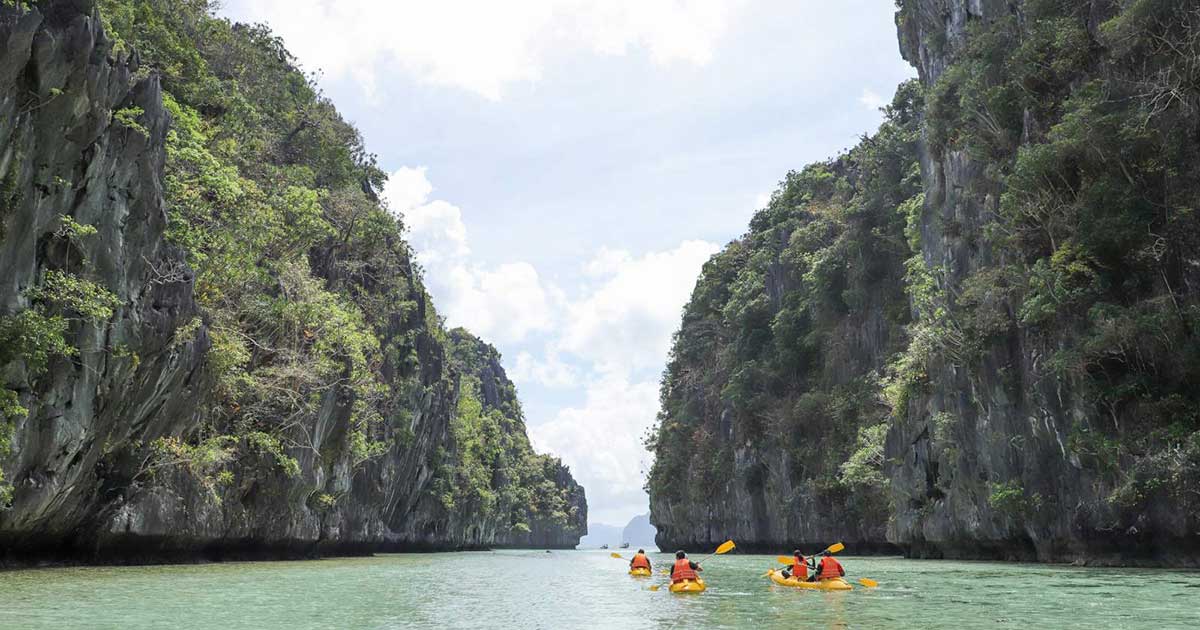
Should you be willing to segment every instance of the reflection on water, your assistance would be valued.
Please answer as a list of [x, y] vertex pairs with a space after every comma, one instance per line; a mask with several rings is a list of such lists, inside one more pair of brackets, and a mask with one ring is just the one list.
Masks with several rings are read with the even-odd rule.
[[[773, 556], [723, 555], [706, 563], [707, 593], [681, 596], [647, 588], [663, 578], [637, 579], [627, 577], [625, 563], [610, 558], [607, 552], [510, 552], [398, 555], [305, 562], [224, 564], [154, 567], [48, 569], [0, 573], [0, 628], [36, 630], [54, 628], [139, 629], [177, 628], [235, 630], [365, 629], [630, 628], [749, 628], [876, 629], [937, 628], [1200, 629], [1200, 573], [1130, 569], [1117, 570], [851, 557], [843, 559], [851, 578], [870, 577], [882, 583], [879, 589], [847, 592], [813, 592], [772, 585], [763, 575]], [[663, 568], [669, 566], [668, 555], [651, 556]]]

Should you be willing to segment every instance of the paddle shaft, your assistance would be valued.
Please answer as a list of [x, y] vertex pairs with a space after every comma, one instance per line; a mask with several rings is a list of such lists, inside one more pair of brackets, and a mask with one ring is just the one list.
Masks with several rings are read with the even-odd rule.
[[[704, 562], [713, 557], [729, 551], [734, 548], [733, 541], [731, 540], [717, 547], [714, 553], [710, 554], [695, 564], [700, 565]], [[722, 549], [723, 547], [727, 547], [726, 549]]]
[[[817, 562], [816, 556], [821, 555], [827, 552], [836, 553], [844, 548], [841, 542], [832, 544], [816, 554], [814, 554], [807, 556], [809, 563], [810, 570], [814, 571], [816, 570]], [[837, 549], [833, 548], [837, 547]]]

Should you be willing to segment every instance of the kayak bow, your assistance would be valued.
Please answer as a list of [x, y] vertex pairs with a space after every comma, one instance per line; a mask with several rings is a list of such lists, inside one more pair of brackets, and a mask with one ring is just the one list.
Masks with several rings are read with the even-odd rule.
[[852, 590], [852, 585], [848, 582], [841, 578], [813, 582], [803, 581], [793, 578], [784, 578], [781, 572], [773, 569], [767, 572], [771, 581], [778, 585], [796, 588], [805, 589], [827, 591], [841, 591]]
[[685, 580], [671, 584], [669, 590], [674, 593], [699, 593], [706, 590], [706, 586], [703, 579]]

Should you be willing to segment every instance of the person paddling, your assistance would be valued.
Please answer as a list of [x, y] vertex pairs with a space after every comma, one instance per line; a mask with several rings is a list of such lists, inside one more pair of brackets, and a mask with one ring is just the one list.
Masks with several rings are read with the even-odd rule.
[[809, 581], [823, 581], [840, 578], [845, 576], [845, 571], [841, 564], [833, 557], [831, 552], [826, 550], [816, 568], [814, 576]]
[[695, 581], [699, 579], [698, 572], [703, 570], [700, 565], [689, 560], [685, 552], [680, 550], [675, 553], [676, 559], [671, 571], [671, 582], [675, 583], [687, 580]]
[[630, 562], [630, 570], [639, 569], [645, 569], [648, 571], [652, 571], [651, 563], [645, 553], [644, 549], [639, 549]]
[[781, 573], [785, 579], [794, 578], [801, 581], [807, 581], [808, 577], [808, 567], [806, 559], [798, 549], [793, 551], [793, 561], [790, 570], [785, 568]]

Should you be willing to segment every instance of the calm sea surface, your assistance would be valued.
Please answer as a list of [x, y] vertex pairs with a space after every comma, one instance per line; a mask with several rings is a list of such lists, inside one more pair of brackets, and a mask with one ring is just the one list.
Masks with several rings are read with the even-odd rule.
[[[1023, 630], [1084, 629], [1200, 629], [1200, 572], [1126, 569], [1119, 570], [883, 558], [841, 558], [851, 578], [868, 577], [880, 581], [881, 587], [832, 594], [775, 587], [762, 575], [773, 563], [772, 557], [729, 554], [705, 563], [710, 590], [700, 595], [678, 595], [646, 588], [664, 578], [634, 579], [625, 574], [625, 563], [599, 551], [507, 551], [495, 552], [397, 555], [299, 562], [240, 563], [152, 567], [43, 569], [0, 573], [0, 629], [180, 629], [258, 630], [427, 628], [440, 630], [606, 628], [934, 629], [1014, 628]], [[658, 565], [668, 566], [667, 555], [651, 555]]]

